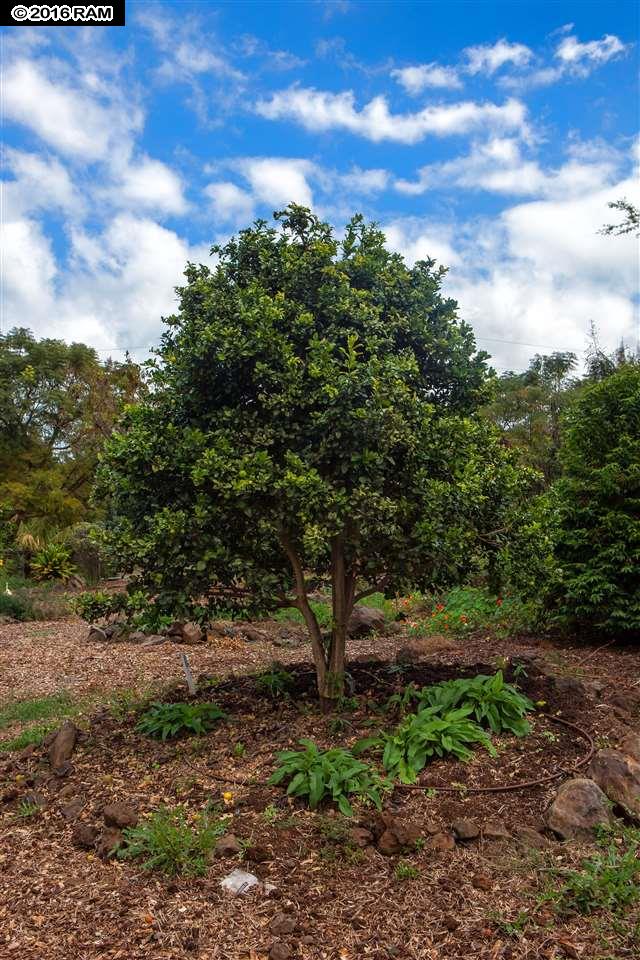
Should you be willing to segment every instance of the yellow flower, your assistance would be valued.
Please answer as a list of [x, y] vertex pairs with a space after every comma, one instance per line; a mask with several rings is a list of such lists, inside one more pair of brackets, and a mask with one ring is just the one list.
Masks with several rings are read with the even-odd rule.
[[222, 793], [222, 798], [225, 804], [229, 804], [233, 802], [233, 793], [228, 791]]
[[543, 707], [546, 705], [546, 701], [544, 700], [539, 700], [534, 704], [538, 707]]

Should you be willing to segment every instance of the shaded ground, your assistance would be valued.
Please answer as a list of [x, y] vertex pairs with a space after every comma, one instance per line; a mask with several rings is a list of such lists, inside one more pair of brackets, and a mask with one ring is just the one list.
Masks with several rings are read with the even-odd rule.
[[[506, 641], [477, 636], [439, 652], [429, 649], [401, 673], [393, 657], [407, 642], [403, 636], [352, 641], [352, 672], [357, 699], [336, 721], [316, 713], [305, 647], [287, 649], [231, 638], [186, 650], [195, 673], [217, 678], [205, 694], [225, 708], [230, 720], [206, 737], [160, 745], [137, 735], [128, 691], [181, 683], [178, 646], [169, 643], [142, 651], [140, 645], [87, 643], [87, 626], [79, 621], [0, 626], [0, 702], [67, 691], [88, 704], [77, 722], [87, 730], [65, 778], [52, 777], [40, 750], [25, 758], [0, 756], [0, 790], [12, 797], [0, 807], [0, 956], [48, 960], [113, 958], [170, 960], [267, 957], [278, 939], [300, 960], [356, 960], [360, 958], [505, 958], [513, 960], [562, 957], [617, 960], [637, 957], [640, 947], [632, 932], [640, 917], [630, 911], [617, 929], [608, 917], [557, 919], [536, 900], [555, 867], [575, 865], [588, 850], [586, 844], [561, 844], [537, 833], [535, 845], [522, 839], [522, 827], [542, 829], [544, 811], [559, 782], [517, 792], [476, 794], [469, 787], [534, 779], [574, 765], [588, 748], [583, 740], [539, 714], [528, 739], [500, 738], [497, 760], [478, 750], [469, 764], [438, 760], [424, 771], [424, 785], [454, 785], [454, 793], [396, 790], [385, 804], [395, 818], [420, 825], [426, 842], [400, 856], [385, 856], [373, 845], [360, 849], [345, 841], [342, 818], [310, 812], [265, 783], [274, 767], [274, 752], [308, 735], [321, 744], [348, 744], [377, 724], [393, 724], [373, 707], [408, 682], [424, 683], [501, 664], [501, 659], [543, 655], [567, 681], [559, 687], [531, 668], [518, 680], [533, 698], [547, 701], [545, 709], [577, 723], [600, 745], [613, 744], [639, 719], [626, 710], [625, 697], [639, 690], [638, 655], [628, 650], [555, 649], [528, 639]], [[135, 863], [101, 859], [72, 843], [72, 823], [61, 810], [77, 799], [81, 821], [99, 824], [103, 805], [122, 800], [143, 814], [163, 804], [197, 810], [229, 791], [234, 835], [263, 849], [259, 861], [215, 860], [204, 878], [172, 880], [143, 872]], [[503, 821], [510, 839], [476, 840], [440, 854], [429, 847], [429, 836], [461, 817]], [[291, 699], [273, 702], [257, 694], [253, 680], [244, 676], [276, 659], [289, 665], [294, 677]], [[275, 886], [274, 892], [231, 898], [220, 889], [219, 880], [239, 864]], [[34, 792], [41, 807], [34, 816], [20, 816], [20, 802]], [[294, 930], [279, 937], [274, 919], [282, 912], [295, 921]], [[94, 706], [119, 689], [117, 713]], [[399, 861], [410, 863], [418, 875], [402, 880], [397, 874]], [[376, 827], [370, 811], [355, 817], [363, 827]], [[16, 722], [0, 733], [5, 740], [21, 729]], [[166, 698], [182, 698], [183, 690], [175, 685]], [[586, 697], [578, 677], [594, 695]]]

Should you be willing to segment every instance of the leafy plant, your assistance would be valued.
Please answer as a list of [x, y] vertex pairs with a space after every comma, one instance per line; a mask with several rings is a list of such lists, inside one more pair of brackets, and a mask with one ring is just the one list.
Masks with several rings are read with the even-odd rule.
[[282, 751], [277, 756], [280, 764], [271, 777], [268, 783], [276, 785], [284, 780], [288, 781], [287, 795], [298, 797], [307, 797], [310, 808], [315, 809], [326, 797], [336, 803], [341, 813], [349, 817], [354, 813], [348, 798], [352, 796], [369, 801], [380, 810], [382, 793], [388, 786], [374, 769], [354, 757], [352, 753], [341, 748], [335, 748], [323, 751], [310, 739], [301, 739], [299, 743], [306, 748], [300, 751]]
[[479, 675], [473, 678], [459, 678], [423, 688], [419, 695], [419, 703], [438, 708], [442, 712], [461, 707], [472, 707], [471, 712], [477, 723], [489, 728], [497, 734], [507, 731], [519, 736], [524, 736], [530, 732], [530, 725], [526, 719], [526, 713], [534, 709], [534, 704], [513, 686], [505, 682], [502, 671], [498, 670], [494, 676]]
[[31, 575], [36, 580], [61, 580], [65, 582], [77, 574], [77, 567], [72, 563], [70, 549], [63, 544], [51, 542], [37, 552], [30, 562]]
[[405, 860], [400, 860], [396, 865], [394, 872], [396, 879], [401, 880], [417, 879], [420, 875], [420, 871], [412, 864]]
[[32, 605], [26, 596], [19, 594], [2, 592], [0, 587], [0, 616], [6, 616], [18, 621], [27, 621], [34, 618], [34, 614]]
[[202, 813], [191, 824], [183, 807], [177, 807], [173, 809], [160, 808], [135, 827], [129, 827], [124, 830], [124, 843], [117, 851], [117, 857], [123, 859], [144, 858], [142, 865], [145, 870], [159, 870], [170, 875], [202, 875], [206, 870], [208, 856], [218, 838], [224, 833], [228, 823], [228, 818], [214, 819]]
[[37, 802], [26, 800], [22, 800], [18, 806], [17, 811], [17, 815], [19, 818], [26, 819], [37, 816], [41, 812], [41, 808]]
[[612, 913], [620, 913], [631, 904], [640, 901], [640, 860], [638, 853], [640, 838], [640, 829], [626, 829], [619, 845], [609, 828], [601, 828], [598, 834], [599, 853], [583, 861], [581, 869], [564, 873], [561, 888], [547, 890], [540, 899], [554, 903], [560, 913], [575, 912], [588, 914], [598, 910], [606, 910]]
[[464, 707], [442, 713], [439, 706], [430, 706], [406, 716], [393, 733], [382, 732], [379, 736], [363, 740], [353, 748], [360, 752], [371, 747], [382, 748], [382, 765], [388, 774], [404, 783], [413, 783], [429, 759], [450, 754], [463, 761], [467, 761], [473, 755], [469, 745], [482, 744], [493, 757], [496, 752], [487, 734], [469, 718], [473, 707]]
[[256, 686], [259, 691], [274, 699], [285, 697], [293, 683], [294, 679], [293, 675], [282, 668], [274, 664], [269, 670], [264, 671], [256, 676]]
[[[215, 266], [188, 264], [175, 315], [168, 318], [156, 359], [149, 365], [150, 399], [128, 407], [118, 430], [109, 439], [98, 473], [97, 496], [105, 509], [108, 552], [130, 576], [129, 590], [142, 589], [166, 613], [205, 597], [210, 617], [223, 607], [239, 605], [258, 612], [294, 604], [303, 615], [311, 641], [319, 696], [330, 705], [343, 693], [348, 623], [355, 603], [384, 583], [389, 594], [455, 581], [476, 565], [492, 531], [511, 528], [507, 518], [529, 489], [532, 478], [501, 443], [498, 432], [477, 412], [490, 391], [486, 355], [477, 351], [470, 327], [458, 318], [455, 302], [442, 294], [443, 270], [427, 259], [410, 266], [388, 248], [384, 234], [358, 214], [339, 233], [304, 207], [292, 203], [269, 223], [260, 220], [217, 249]], [[318, 582], [332, 582], [331, 630], [326, 639], [312, 602]]]
[[226, 714], [214, 703], [174, 703], [170, 704], [157, 702], [152, 704], [137, 725], [136, 730], [146, 735], [164, 740], [184, 734], [202, 734], [210, 730], [221, 720], [226, 718]]

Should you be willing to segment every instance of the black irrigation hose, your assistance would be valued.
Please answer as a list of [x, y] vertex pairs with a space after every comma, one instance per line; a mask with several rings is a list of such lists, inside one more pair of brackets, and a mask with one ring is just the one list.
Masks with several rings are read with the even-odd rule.
[[577, 725], [563, 719], [547, 714], [543, 714], [547, 719], [567, 727], [586, 740], [589, 745], [589, 749], [586, 755], [581, 759], [570, 769], [563, 768], [556, 772], [547, 776], [533, 780], [504, 785], [495, 785], [484, 787], [462, 786], [458, 787], [417, 784], [396, 784], [393, 789], [402, 790], [433, 790], [441, 792], [454, 793], [468, 792], [473, 793], [498, 793], [522, 790], [543, 785], [567, 775], [574, 775], [591, 760], [595, 751], [595, 746], [591, 735]]
[[[499, 793], [517, 791], [544, 785], [564, 776], [570, 776], [580, 771], [593, 757], [595, 750], [595, 745], [589, 733], [577, 725], [561, 718], [545, 714], [541, 714], [552, 722], [560, 724], [572, 730], [585, 740], [589, 746], [588, 752], [571, 769], [563, 768], [552, 774], [534, 780], [480, 787], [462, 785], [456, 787], [425, 784], [394, 784], [394, 790], [419, 790], [423, 791], [434, 790], [439, 792], [456, 793], [466, 792], [471, 793]], [[241, 781], [215, 772], [202, 770], [184, 758], [189, 766], [200, 774], [222, 782], [245, 787], [270, 787], [268, 782], [252, 780]]]

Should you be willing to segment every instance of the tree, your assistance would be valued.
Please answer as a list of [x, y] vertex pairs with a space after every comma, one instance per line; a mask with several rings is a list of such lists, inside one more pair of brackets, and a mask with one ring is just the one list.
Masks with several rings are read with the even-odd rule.
[[629, 201], [624, 198], [617, 201], [608, 203], [608, 207], [619, 211], [624, 214], [623, 220], [617, 224], [606, 224], [599, 232], [605, 235], [612, 235], [617, 236], [635, 233], [636, 237], [640, 237], [640, 210]]
[[[471, 329], [456, 317], [456, 303], [440, 294], [444, 270], [425, 260], [408, 269], [400, 255], [386, 251], [384, 234], [357, 215], [347, 224], [342, 241], [305, 208], [294, 205], [275, 215], [280, 230], [260, 221], [215, 251], [219, 259], [215, 267], [188, 265], [176, 315], [168, 318], [147, 399], [130, 412], [107, 445], [96, 494], [109, 511], [107, 544], [132, 577], [130, 593], [146, 592], [157, 611], [204, 617], [231, 606], [254, 611], [293, 606], [302, 613], [310, 634], [321, 699], [330, 705], [343, 690], [347, 626], [354, 604], [371, 593], [453, 582], [467, 570], [479, 545], [479, 528], [494, 546], [501, 533], [504, 491], [519, 487], [520, 474], [489, 425], [469, 416], [485, 400], [486, 355], [476, 352]], [[331, 637], [323, 637], [309, 600], [310, 589], [325, 575], [331, 582], [333, 617]]]
[[562, 413], [570, 398], [576, 382], [571, 375], [577, 364], [576, 355], [570, 352], [556, 352], [550, 355], [536, 355], [530, 362], [528, 370], [522, 373], [506, 372], [496, 381], [494, 398], [485, 413], [503, 432], [506, 438], [521, 451], [524, 461], [542, 473], [548, 483], [559, 476], [560, 470], [558, 458], [561, 445], [561, 427]]
[[559, 587], [551, 591], [550, 602], [562, 618], [576, 625], [627, 635], [640, 633], [640, 452], [640, 366], [629, 362], [601, 381], [586, 387], [569, 410], [562, 457], [564, 473], [553, 489], [555, 509], [555, 552], [561, 575]]
[[118, 363], [111, 360], [101, 363], [93, 349], [83, 344], [50, 339], [37, 340], [29, 330], [17, 328], [0, 337], [0, 519], [5, 541], [11, 542], [19, 530], [34, 542], [44, 534], [64, 528], [90, 515], [88, 503], [99, 451], [126, 403], [136, 398], [141, 388], [139, 367], [131, 362]]

